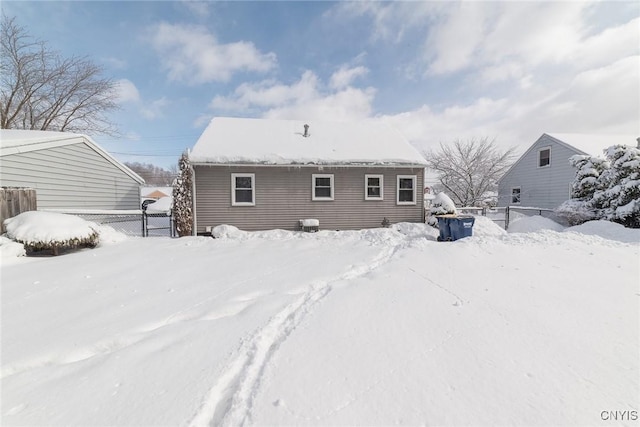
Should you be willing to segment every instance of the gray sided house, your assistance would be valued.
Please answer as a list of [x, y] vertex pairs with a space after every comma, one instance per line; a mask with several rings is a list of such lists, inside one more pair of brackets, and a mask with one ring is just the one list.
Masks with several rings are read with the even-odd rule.
[[565, 201], [571, 198], [571, 185], [575, 177], [576, 171], [569, 163], [569, 158], [574, 155], [589, 155], [603, 157], [603, 151], [614, 144], [635, 145], [635, 137], [630, 135], [558, 134], [549, 134], [545, 133], [520, 157], [498, 182], [498, 206], [516, 206], [554, 209]]
[[248, 231], [272, 229], [299, 230], [301, 220], [314, 219], [319, 220], [319, 229], [342, 230], [381, 227], [385, 217], [391, 223], [424, 221], [423, 196], [425, 160], [399, 132], [375, 122], [338, 123], [228, 118], [214, 118], [189, 154], [194, 174], [194, 233], [201, 233], [216, 225], [229, 224]]
[[140, 187], [144, 182], [142, 178], [122, 164], [101, 148], [87, 136], [61, 132], [26, 130], [0, 130], [0, 187], [28, 187], [36, 190], [38, 209], [78, 209], [123, 210], [140, 209]]

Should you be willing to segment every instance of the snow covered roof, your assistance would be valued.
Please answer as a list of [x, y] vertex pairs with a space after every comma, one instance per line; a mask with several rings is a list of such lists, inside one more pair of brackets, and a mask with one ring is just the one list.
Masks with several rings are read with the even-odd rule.
[[86, 144], [100, 155], [119, 169], [141, 184], [144, 184], [144, 179], [116, 159], [98, 145], [89, 137], [85, 135], [63, 132], [31, 130], [22, 130], [2, 129], [0, 132], [0, 157], [15, 154], [58, 147], [75, 144]]
[[[425, 160], [413, 146], [396, 130], [379, 122], [369, 121], [343, 123], [333, 122], [257, 119], [216, 117], [212, 120], [195, 145], [189, 156], [192, 163], [227, 164], [239, 164], [302, 165], [307, 164], [330, 165], [426, 165]], [[308, 136], [304, 137], [305, 125], [308, 125]]]
[[569, 145], [585, 154], [603, 157], [603, 150], [613, 145], [622, 144], [622, 145], [635, 146], [638, 144], [636, 138], [640, 135], [608, 134], [588, 134], [566, 133], [547, 133], [547, 135], [559, 141]]

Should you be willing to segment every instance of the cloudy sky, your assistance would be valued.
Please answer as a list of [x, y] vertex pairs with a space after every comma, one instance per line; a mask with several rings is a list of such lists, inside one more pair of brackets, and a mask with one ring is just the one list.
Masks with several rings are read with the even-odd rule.
[[427, 149], [458, 138], [490, 137], [504, 147], [517, 146], [521, 153], [544, 132], [640, 134], [640, 2], [515, 2], [348, 2], [308, 1], [198, 2], [194, 1], [98, 2], [2, 2], [2, 12], [65, 56], [87, 55], [104, 67], [106, 75], [118, 82], [121, 110], [112, 116], [124, 136], [118, 139], [94, 136], [98, 142], [122, 161], [137, 161], [167, 167], [176, 163], [180, 153], [193, 145], [211, 117], [222, 116], [344, 121], [373, 118], [393, 123], [416, 147]]

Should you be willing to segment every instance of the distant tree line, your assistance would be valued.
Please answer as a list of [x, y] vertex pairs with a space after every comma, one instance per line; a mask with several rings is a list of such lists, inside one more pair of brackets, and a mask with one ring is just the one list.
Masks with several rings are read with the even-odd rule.
[[135, 162], [125, 162], [124, 164], [144, 179], [147, 185], [152, 186], [159, 186], [168, 187], [173, 185], [173, 182], [178, 175], [177, 166], [174, 166], [167, 170], [152, 164]]

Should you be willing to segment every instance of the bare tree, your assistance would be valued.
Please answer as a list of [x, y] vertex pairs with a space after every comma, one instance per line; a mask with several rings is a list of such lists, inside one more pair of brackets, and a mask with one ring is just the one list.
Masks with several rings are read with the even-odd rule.
[[106, 113], [118, 108], [116, 86], [112, 80], [100, 76], [104, 70], [85, 57], [62, 58], [59, 53], [48, 49], [45, 42], [33, 40], [24, 29], [15, 22], [15, 18], [9, 18], [3, 15], [0, 25], [0, 129], [13, 129], [50, 130], [90, 133], [117, 134], [115, 125], [107, 119]]
[[152, 164], [135, 162], [125, 162], [124, 164], [144, 179], [147, 185], [156, 186], [171, 186], [176, 177], [179, 175], [179, 171], [177, 170], [177, 166], [171, 167], [177, 171], [173, 172]]
[[423, 153], [428, 163], [428, 167], [438, 175], [439, 183], [445, 191], [458, 206], [473, 206], [481, 205], [490, 191], [497, 191], [497, 181], [508, 169], [515, 158], [515, 147], [502, 151], [496, 146], [495, 141], [486, 138], [472, 139], [466, 141], [456, 140], [450, 144], [440, 144], [440, 150], [436, 152], [432, 151]]

